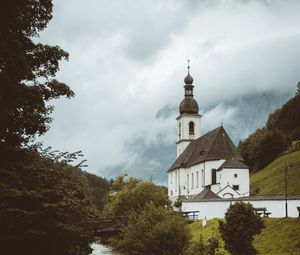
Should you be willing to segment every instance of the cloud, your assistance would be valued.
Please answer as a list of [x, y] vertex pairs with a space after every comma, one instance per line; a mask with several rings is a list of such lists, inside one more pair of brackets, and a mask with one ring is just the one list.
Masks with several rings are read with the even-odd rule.
[[[299, 80], [300, 38], [299, 1], [185, 1], [177, 0], [157, 1], [134, 1], [130, 0], [108, 1], [89, 0], [85, 1], [58, 0], [54, 2], [54, 17], [49, 26], [41, 35], [41, 42], [59, 45], [70, 53], [70, 62], [62, 63], [58, 78], [70, 85], [77, 95], [72, 101], [63, 99], [53, 103], [56, 109], [53, 115], [54, 120], [50, 132], [41, 138], [46, 144], [65, 151], [82, 150], [88, 162], [90, 171], [111, 177], [114, 173], [125, 171], [147, 178], [153, 173], [161, 179], [167, 166], [175, 157], [176, 123], [175, 119], [178, 114], [178, 106], [183, 97], [183, 80], [186, 74], [186, 59], [191, 58], [191, 72], [195, 82], [195, 97], [204, 115], [202, 124], [204, 133], [222, 122], [232, 131], [232, 126], [239, 125], [241, 100], [248, 96], [252, 99], [262, 94], [277, 95], [276, 98], [266, 97], [272, 107], [263, 107], [263, 118], [294, 92], [295, 87]], [[254, 127], [244, 126], [238, 134], [233, 134], [235, 141], [246, 136]], [[258, 115], [256, 124], [261, 126], [262, 120]], [[226, 103], [238, 101], [238, 105]], [[245, 105], [256, 107], [247, 101]]]

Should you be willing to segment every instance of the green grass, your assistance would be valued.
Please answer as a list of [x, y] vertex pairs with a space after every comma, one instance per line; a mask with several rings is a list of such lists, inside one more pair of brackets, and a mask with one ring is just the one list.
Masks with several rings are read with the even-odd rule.
[[294, 254], [292, 255], [300, 254], [300, 218], [289, 218], [275, 219], [269, 218], [271, 219], [265, 219], [265, 223], [266, 227], [259, 236], [256, 237], [254, 243], [255, 248], [259, 251], [261, 255], [289, 255]]
[[262, 195], [268, 196], [275, 195], [284, 195], [284, 164], [293, 165], [293, 166], [288, 168], [288, 176], [287, 180], [288, 186], [288, 194], [293, 195], [300, 194], [300, 151], [296, 151], [282, 156], [273, 161], [273, 162], [263, 169], [255, 173], [250, 176], [251, 191], [258, 191], [257, 195], [261, 196]]
[[[296, 255], [300, 254], [300, 218], [284, 218], [280, 219], [270, 218], [268, 219], [264, 219], [266, 227], [262, 232], [262, 233], [255, 238], [254, 243], [255, 248], [257, 249], [260, 255]], [[207, 242], [210, 237], [217, 237], [220, 241], [220, 237], [218, 229], [218, 219], [214, 219], [208, 221], [207, 225], [203, 228], [200, 222], [195, 222], [189, 225], [190, 230], [192, 235], [192, 241], [196, 241], [199, 240], [200, 233], [202, 235], [204, 242], [208, 243]], [[220, 243], [223, 245], [223, 242]], [[229, 253], [225, 253], [226, 255]]]

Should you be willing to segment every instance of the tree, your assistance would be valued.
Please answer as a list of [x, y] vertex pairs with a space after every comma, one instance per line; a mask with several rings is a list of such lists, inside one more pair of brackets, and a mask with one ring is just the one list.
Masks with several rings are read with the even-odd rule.
[[93, 222], [97, 214], [90, 204], [87, 188], [87, 182], [79, 168], [71, 166], [64, 162], [58, 162], [50, 158], [42, 157], [36, 151], [30, 150], [22, 150], [14, 153], [14, 160], [0, 167], [0, 245], [2, 254], [27, 254], [38, 255], [40, 254], [51, 255], [55, 254], [60, 255], [76, 255], [89, 254], [91, 251], [89, 244], [94, 240], [94, 231]]
[[264, 228], [264, 223], [261, 217], [255, 214], [254, 209], [252, 205], [241, 202], [234, 203], [230, 205], [230, 206], [225, 214], [225, 222], [219, 220], [219, 229], [221, 236], [225, 243], [225, 249], [229, 251], [233, 255], [253, 255], [258, 254], [252, 244], [253, 242], [254, 236], [260, 234], [262, 229]]
[[258, 129], [244, 141], [239, 144], [238, 149], [248, 165], [255, 171], [259, 170], [263, 168], [273, 161], [278, 155], [287, 149], [288, 145], [288, 141], [286, 135], [281, 131], [277, 129], [273, 129], [269, 130], [265, 128], [261, 128], [263, 129]]
[[185, 220], [182, 216], [174, 214], [171, 209], [160, 206], [157, 206], [152, 202], [146, 204], [144, 208], [138, 213], [132, 213], [130, 224], [126, 227], [122, 238], [117, 245], [117, 247], [123, 254], [127, 255], [177, 255], [182, 254], [188, 243], [190, 236]]
[[107, 216], [126, 216], [131, 215], [132, 211], [137, 212], [141, 211], [147, 203], [151, 201], [157, 206], [170, 206], [170, 202], [166, 193], [163, 188], [159, 187], [152, 183], [148, 182], [144, 182], [133, 178], [128, 180], [123, 186], [119, 185], [121, 182], [119, 177], [116, 179], [117, 185], [113, 182], [112, 187], [118, 187], [118, 191], [111, 196], [109, 201], [106, 205], [104, 209], [104, 214]]
[[44, 30], [52, 17], [52, 0], [12, 0], [1, 3], [0, 14], [0, 125], [0, 149], [11, 149], [18, 148], [32, 140], [34, 136], [44, 134], [48, 129], [51, 121], [50, 114], [53, 110], [53, 106], [46, 103], [61, 96], [72, 97], [74, 94], [66, 84], [58, 81], [54, 78], [56, 73], [59, 69], [59, 61], [62, 59], [68, 59], [68, 53], [64, 51], [58, 46], [51, 46], [33, 42], [32, 37], [38, 37], [40, 31]]
[[98, 210], [102, 210], [107, 199], [109, 188], [109, 183], [106, 179], [90, 173], [86, 172], [82, 172], [83, 175], [87, 180], [88, 187], [87, 188], [89, 198], [96, 209], [97, 208]]

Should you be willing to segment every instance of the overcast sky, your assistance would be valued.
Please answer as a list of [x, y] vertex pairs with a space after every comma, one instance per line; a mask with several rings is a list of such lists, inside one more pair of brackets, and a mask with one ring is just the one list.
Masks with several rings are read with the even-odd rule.
[[[194, 78], [195, 88], [195, 97], [204, 116], [202, 123], [203, 132], [218, 126], [223, 121], [225, 126], [231, 120], [232, 110], [221, 108], [224, 102], [230, 100], [238, 100], [244, 96], [259, 93], [293, 93], [300, 78], [300, 0], [265, 1], [163, 0], [55, 0], [53, 18], [48, 27], [41, 35], [40, 40], [51, 45], [59, 45], [70, 54], [70, 62], [62, 62], [58, 79], [68, 84], [77, 95], [71, 100], [62, 99], [52, 103], [56, 106], [50, 132], [41, 138], [46, 144], [63, 151], [73, 151], [82, 150], [89, 166], [88, 170], [103, 175], [109, 170], [122, 166], [128, 169], [140, 167], [139, 171], [143, 171], [143, 165], [159, 167], [160, 161], [154, 157], [146, 162], [142, 154], [150, 148], [173, 145], [176, 141], [176, 124], [177, 108], [183, 97], [183, 80], [186, 74], [187, 59], [191, 59], [191, 73]], [[164, 108], [169, 114], [156, 119], [157, 112]], [[173, 154], [165, 157], [175, 157], [175, 145]]]

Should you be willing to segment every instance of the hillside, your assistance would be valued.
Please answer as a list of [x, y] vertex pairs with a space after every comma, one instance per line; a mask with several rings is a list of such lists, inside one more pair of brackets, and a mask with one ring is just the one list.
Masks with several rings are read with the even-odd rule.
[[288, 167], [287, 181], [288, 185], [288, 194], [293, 195], [300, 194], [300, 151], [296, 151], [282, 156], [278, 158], [266, 167], [258, 172], [253, 173], [250, 177], [251, 189], [252, 192], [258, 191], [256, 195], [284, 195], [284, 167], [285, 163]]
[[[261, 255], [279, 255], [296, 254], [300, 254], [300, 219], [296, 218], [297, 219], [288, 218], [276, 219], [264, 219], [266, 227], [259, 236], [255, 237], [254, 245]], [[195, 222], [189, 226], [192, 233], [192, 239], [195, 241], [199, 239], [200, 233], [203, 237], [204, 242], [207, 242], [210, 237], [216, 237], [220, 238], [218, 230], [218, 219], [215, 219], [208, 221], [207, 225], [202, 229], [200, 222]], [[224, 254], [228, 254], [227, 252]]]

